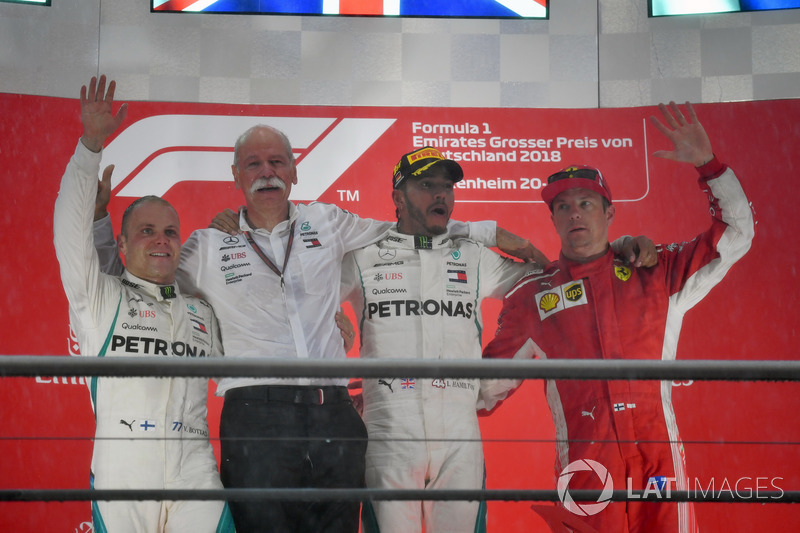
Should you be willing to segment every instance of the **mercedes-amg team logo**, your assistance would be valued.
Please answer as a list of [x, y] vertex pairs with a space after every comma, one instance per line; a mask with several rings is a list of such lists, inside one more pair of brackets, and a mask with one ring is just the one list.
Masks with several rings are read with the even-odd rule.
[[[561, 472], [557, 484], [557, 490], [559, 497], [565, 508], [576, 515], [585, 516], [589, 516], [594, 515], [600, 512], [609, 504], [613, 491], [613, 481], [606, 468], [601, 464], [593, 460], [587, 459], [582, 459], [571, 463]], [[603, 488], [597, 503], [578, 503], [574, 501], [568, 490], [569, 483], [575, 473], [581, 471], [593, 471], [598, 477], [603, 484]]]
[[378, 252], [380, 258], [385, 261], [389, 261], [395, 258], [396, 254], [396, 250], [392, 249], [381, 248]]

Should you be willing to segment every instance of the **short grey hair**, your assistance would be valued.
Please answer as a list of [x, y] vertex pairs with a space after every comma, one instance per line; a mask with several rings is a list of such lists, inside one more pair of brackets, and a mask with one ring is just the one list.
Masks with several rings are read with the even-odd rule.
[[240, 146], [245, 143], [251, 134], [255, 131], [261, 129], [266, 129], [278, 135], [282, 141], [286, 149], [287, 155], [292, 163], [295, 159], [293, 153], [291, 144], [287, 136], [281, 131], [269, 125], [260, 124], [252, 127], [247, 130], [237, 138], [234, 147], [234, 154], [233, 165], [238, 166]]

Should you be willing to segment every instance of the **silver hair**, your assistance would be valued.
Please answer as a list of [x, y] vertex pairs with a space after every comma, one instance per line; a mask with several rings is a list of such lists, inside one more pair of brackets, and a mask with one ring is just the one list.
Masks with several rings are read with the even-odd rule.
[[249, 137], [255, 130], [262, 129], [266, 129], [278, 135], [282, 141], [286, 149], [287, 154], [291, 163], [295, 160], [290, 142], [287, 136], [281, 131], [269, 125], [260, 124], [252, 127], [247, 130], [237, 138], [234, 147], [234, 154], [233, 165], [238, 167], [239, 153], [241, 145], [245, 143]]

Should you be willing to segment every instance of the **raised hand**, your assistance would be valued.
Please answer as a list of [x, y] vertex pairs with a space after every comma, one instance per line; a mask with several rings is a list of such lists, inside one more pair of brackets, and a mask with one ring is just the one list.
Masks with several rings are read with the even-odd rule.
[[675, 102], [670, 102], [668, 107], [662, 103], [658, 105], [669, 127], [665, 126], [655, 115], [650, 117], [651, 123], [672, 142], [674, 147], [673, 151], [661, 150], [657, 151], [652, 155], [680, 162], [689, 162], [698, 167], [709, 162], [713, 159], [713, 152], [709, 138], [699, 121], [690, 102], [686, 102], [685, 106], [689, 116], [688, 121]]
[[81, 118], [84, 130], [81, 139], [82, 143], [89, 149], [98, 153], [102, 148], [105, 141], [119, 126], [123, 121], [127, 113], [127, 104], [122, 104], [116, 114], [112, 112], [115, 88], [115, 83], [112, 79], [106, 92], [106, 75], [101, 75], [99, 79], [92, 77], [88, 88], [83, 85], [80, 91]]

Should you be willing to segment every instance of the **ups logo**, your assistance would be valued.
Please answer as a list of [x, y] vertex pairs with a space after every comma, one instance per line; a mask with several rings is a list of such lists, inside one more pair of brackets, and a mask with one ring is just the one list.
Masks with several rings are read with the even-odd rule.
[[580, 300], [583, 296], [584, 292], [582, 284], [576, 283], [569, 286], [564, 289], [564, 294], [567, 300], [574, 302]]

